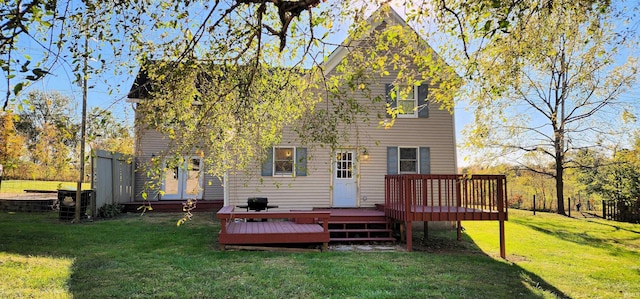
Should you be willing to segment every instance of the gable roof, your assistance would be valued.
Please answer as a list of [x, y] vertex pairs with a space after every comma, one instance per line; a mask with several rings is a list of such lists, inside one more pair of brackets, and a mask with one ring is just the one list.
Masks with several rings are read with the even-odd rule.
[[[371, 15], [367, 20], [367, 24], [370, 25], [365, 35], [369, 35], [380, 25], [384, 22], [390, 23], [394, 25], [400, 25], [409, 28], [417, 35], [418, 33], [406, 23], [406, 22], [392, 7], [387, 4], [383, 4], [375, 11]], [[363, 40], [350, 40], [348, 38], [330, 54], [327, 60], [323, 65], [325, 73], [330, 73], [344, 58], [348, 53], [348, 47], [358, 46]], [[378, 17], [382, 14], [386, 14], [382, 17]]]

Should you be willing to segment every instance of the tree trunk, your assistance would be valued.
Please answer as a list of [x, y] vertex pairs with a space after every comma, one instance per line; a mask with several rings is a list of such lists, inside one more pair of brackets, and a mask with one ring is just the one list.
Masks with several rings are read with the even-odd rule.
[[556, 183], [557, 205], [557, 213], [562, 215], [566, 215], [564, 205], [564, 198], [563, 194], [564, 188], [563, 174], [564, 168], [562, 155], [556, 153], [556, 177], [555, 175]]

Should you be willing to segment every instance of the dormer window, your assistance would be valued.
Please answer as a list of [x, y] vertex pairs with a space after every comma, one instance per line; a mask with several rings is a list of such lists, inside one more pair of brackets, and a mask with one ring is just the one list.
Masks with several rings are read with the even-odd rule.
[[[395, 118], [428, 118], [428, 108], [426, 104], [427, 90], [427, 85], [423, 84], [418, 86], [414, 86], [386, 84], [386, 100], [387, 106], [394, 110]], [[387, 119], [392, 116], [388, 113], [387, 113]]]
[[397, 118], [417, 118], [418, 116], [417, 110], [418, 104], [418, 88], [415, 86], [408, 87], [404, 86], [394, 87], [395, 96], [396, 100], [396, 107], [398, 110]]

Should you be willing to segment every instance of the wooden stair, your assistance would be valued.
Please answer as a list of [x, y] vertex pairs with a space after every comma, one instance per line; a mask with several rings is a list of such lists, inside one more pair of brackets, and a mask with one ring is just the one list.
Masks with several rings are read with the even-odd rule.
[[330, 242], [395, 242], [396, 240], [393, 236], [393, 231], [390, 222], [385, 216], [383, 211], [368, 209], [330, 209], [331, 215], [328, 224], [330, 236]]

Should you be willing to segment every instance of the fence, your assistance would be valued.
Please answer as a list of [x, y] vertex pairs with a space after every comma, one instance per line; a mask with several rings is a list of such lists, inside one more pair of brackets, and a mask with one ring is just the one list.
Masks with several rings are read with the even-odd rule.
[[624, 222], [640, 223], [640, 200], [632, 201], [603, 200], [603, 218], [606, 219]]
[[113, 204], [133, 201], [133, 174], [134, 169], [131, 156], [118, 153], [113, 153], [102, 150], [96, 150], [93, 155], [92, 166], [92, 187], [95, 191], [96, 200], [93, 209], [93, 215], [97, 215], [96, 209], [107, 204]]

